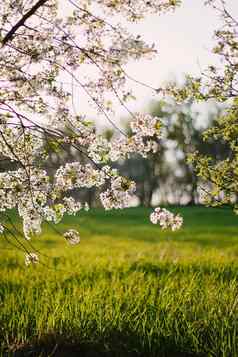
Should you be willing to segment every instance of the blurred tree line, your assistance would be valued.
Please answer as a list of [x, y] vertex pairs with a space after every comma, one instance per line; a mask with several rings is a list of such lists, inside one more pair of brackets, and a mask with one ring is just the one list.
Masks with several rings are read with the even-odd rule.
[[[202, 135], [203, 131], [213, 125], [215, 120], [221, 115], [222, 108], [215, 103], [211, 103], [209, 109], [204, 111], [195, 108], [193, 102], [188, 102], [185, 104], [179, 104], [171, 100], [153, 102], [150, 107], [150, 113], [163, 119], [163, 124], [162, 135], [158, 142], [159, 148], [159, 153], [155, 154], [150, 154], [148, 158], [144, 158], [139, 155], [134, 154], [128, 159], [121, 161], [114, 165], [124, 175], [135, 181], [137, 185], [135, 204], [142, 205], [148, 207], [154, 204], [176, 204], [178, 205], [199, 204], [199, 187], [200, 183], [191, 164], [187, 163], [186, 159], [188, 154], [198, 151], [203, 154], [211, 155], [218, 159], [220, 159], [226, 155], [228, 150], [225, 143], [211, 139], [208, 141], [204, 141]], [[58, 153], [52, 150], [47, 165], [49, 170], [54, 167], [58, 166], [64, 162], [80, 161], [85, 164], [88, 160], [83, 154], [81, 155], [70, 146], [64, 145]], [[95, 207], [99, 206], [99, 192], [94, 188], [90, 189], [82, 189], [74, 193], [76, 198], [89, 203], [90, 207]], [[103, 134], [109, 141], [116, 134], [114, 130], [110, 129], [104, 129]], [[128, 121], [124, 121], [126, 132], [130, 130]]]

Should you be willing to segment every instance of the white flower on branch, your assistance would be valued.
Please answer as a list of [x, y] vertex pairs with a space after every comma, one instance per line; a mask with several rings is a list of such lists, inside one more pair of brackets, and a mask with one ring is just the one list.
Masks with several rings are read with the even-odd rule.
[[37, 264], [39, 262], [39, 258], [37, 254], [33, 253], [28, 253], [30, 254], [26, 254], [25, 257], [25, 263], [27, 266], [31, 264]]
[[159, 223], [162, 229], [166, 229], [169, 228], [173, 231], [180, 229], [183, 223], [183, 219], [179, 214], [175, 215], [171, 212], [164, 208], [156, 207], [158, 208], [155, 208], [154, 212], [151, 213], [150, 218], [151, 222], [154, 224], [155, 224]]
[[72, 229], [68, 230], [68, 231], [64, 233], [64, 237], [71, 245], [75, 245], [79, 243], [80, 241], [80, 237], [78, 231], [73, 229]]
[[0, 224], [0, 233], [1, 235], [4, 231], [4, 228], [2, 224]]

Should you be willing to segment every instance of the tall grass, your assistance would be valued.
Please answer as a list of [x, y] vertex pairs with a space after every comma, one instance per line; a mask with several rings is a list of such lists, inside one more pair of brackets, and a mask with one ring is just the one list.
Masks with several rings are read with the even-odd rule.
[[163, 231], [149, 223], [148, 218], [149, 211], [144, 209], [130, 209], [125, 212], [118, 211], [114, 212], [90, 211], [73, 218], [68, 216], [59, 228], [63, 231], [69, 226], [80, 229], [82, 240], [78, 247], [71, 247], [51, 229], [46, 227], [44, 235], [33, 242], [42, 253], [41, 258], [42, 263], [37, 266], [25, 267], [24, 258], [20, 252], [1, 241], [0, 302], [0, 334], [2, 355], [31, 356], [159, 356], [225, 356], [238, 356], [238, 220], [229, 209], [209, 209], [197, 207], [193, 208], [174, 209], [184, 215], [185, 223], [183, 230], [174, 233]]

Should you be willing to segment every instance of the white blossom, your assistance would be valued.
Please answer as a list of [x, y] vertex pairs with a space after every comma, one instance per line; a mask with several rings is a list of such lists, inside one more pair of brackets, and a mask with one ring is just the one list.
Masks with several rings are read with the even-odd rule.
[[171, 228], [173, 232], [174, 231], [180, 229], [183, 223], [183, 219], [179, 214], [175, 215], [171, 212], [164, 208], [156, 207], [158, 208], [155, 208], [154, 212], [151, 213], [150, 218], [150, 219], [153, 224], [157, 224], [159, 222], [160, 225], [162, 229], [164, 229]]
[[39, 258], [37, 254], [33, 253], [28, 253], [30, 254], [26, 254], [25, 257], [25, 263], [27, 266], [31, 264], [31, 263], [33, 264], [37, 264], [39, 262]]
[[75, 229], [71, 229], [64, 233], [65, 240], [66, 239], [71, 245], [75, 245], [79, 243], [80, 241], [80, 237], [78, 231], [74, 230]]
[[4, 231], [4, 228], [2, 224], [0, 224], [0, 233], [1, 235]]
[[151, 137], [155, 135], [159, 135], [160, 133], [161, 123], [159, 119], [148, 114], [137, 113], [133, 118], [130, 123], [131, 128], [133, 133], [137, 133], [141, 136], [145, 136]]
[[67, 213], [67, 214], [71, 215], [75, 215], [76, 213], [82, 209], [82, 204], [80, 202], [76, 202], [74, 198], [72, 197], [64, 197], [63, 202], [64, 202], [64, 206]]
[[136, 189], [136, 186], [134, 182], [129, 180], [126, 178], [119, 176], [112, 180], [111, 187], [112, 188], [108, 189], [100, 194], [100, 198], [103, 205], [106, 210], [109, 210], [113, 208], [118, 209], [122, 209], [128, 207], [129, 207], [131, 199]]

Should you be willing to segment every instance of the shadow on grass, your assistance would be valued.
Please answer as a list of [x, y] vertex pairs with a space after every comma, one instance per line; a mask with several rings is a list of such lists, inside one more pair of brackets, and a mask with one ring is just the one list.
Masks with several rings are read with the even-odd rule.
[[64, 336], [51, 334], [45, 336], [38, 341], [29, 344], [17, 346], [12, 346], [10, 350], [4, 352], [3, 356], [22, 357], [30, 356], [33, 357], [112, 357], [205, 357], [205, 354], [200, 354], [188, 352], [188, 350], [184, 350], [175, 344], [172, 338], [165, 337], [160, 339], [157, 344], [155, 340], [151, 348], [141, 345], [141, 338], [133, 332], [128, 331], [125, 333], [115, 330], [103, 341], [97, 343], [91, 342], [87, 342], [78, 343], [73, 337], [71, 341], [67, 340]]

